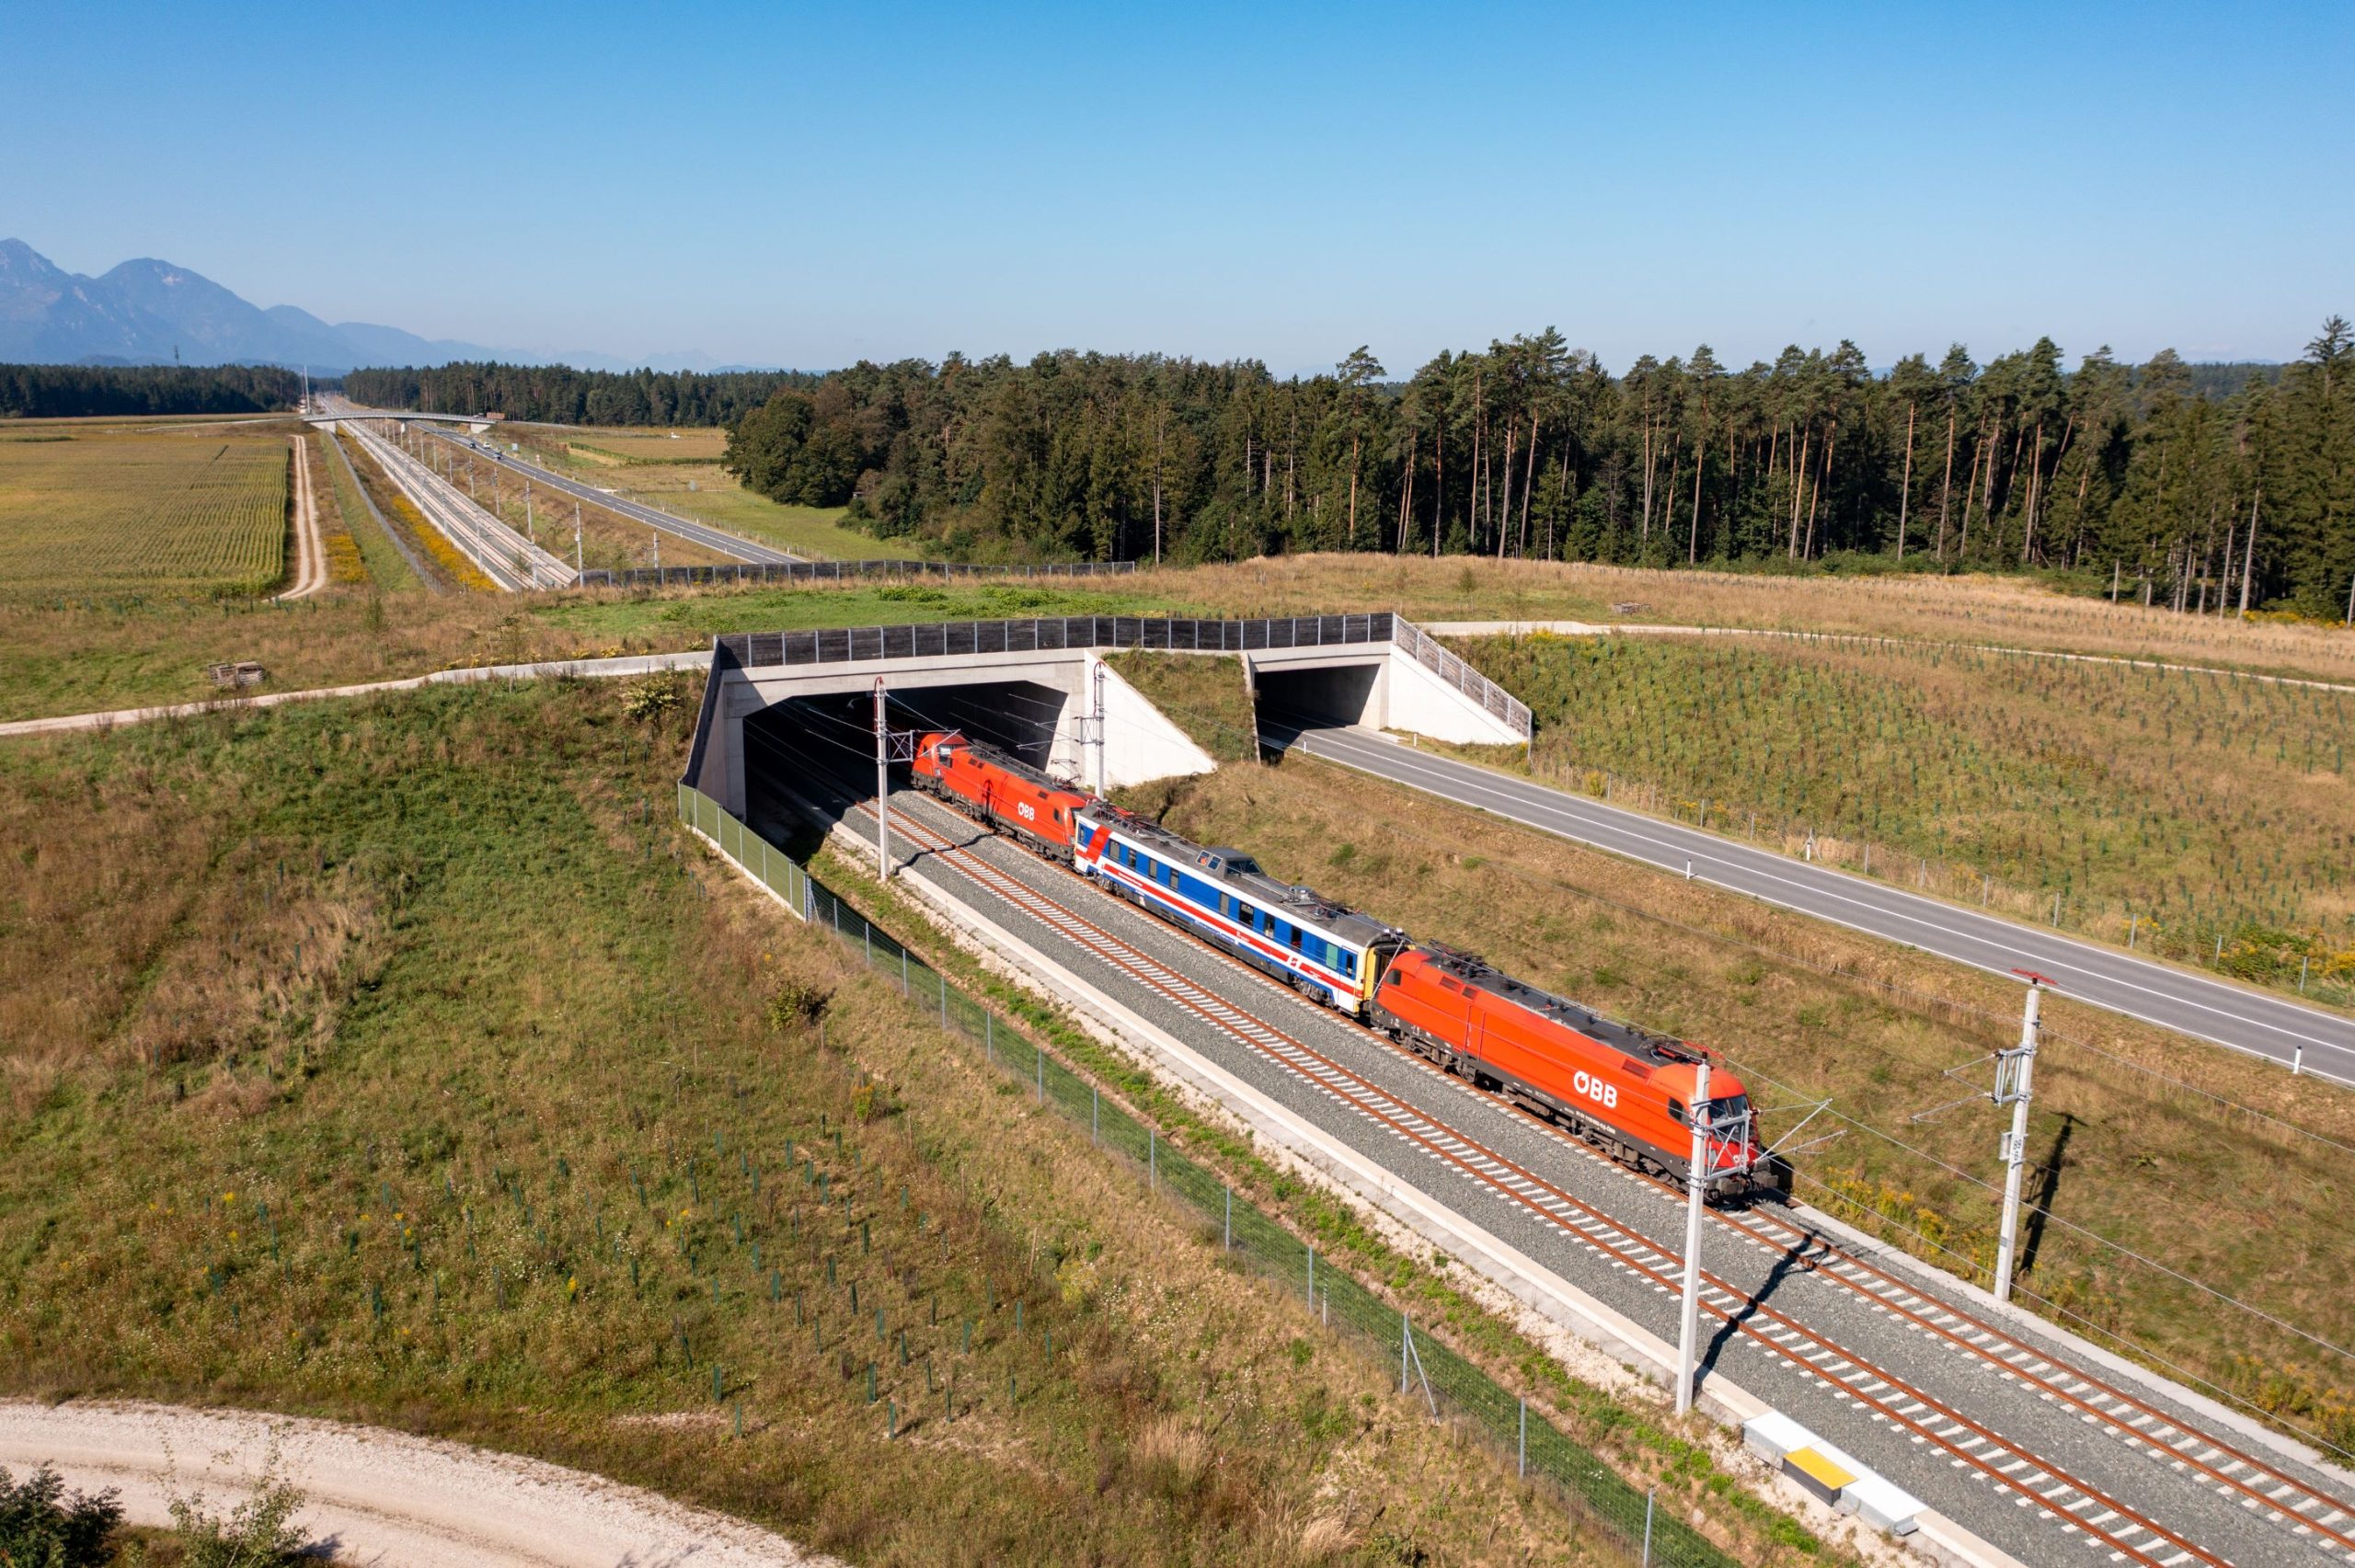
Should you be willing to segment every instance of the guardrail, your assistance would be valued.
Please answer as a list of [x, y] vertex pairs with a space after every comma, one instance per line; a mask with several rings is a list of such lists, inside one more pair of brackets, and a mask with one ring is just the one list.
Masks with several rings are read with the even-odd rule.
[[[1123, 1159], [1155, 1192], [1180, 1206], [1219, 1239], [1224, 1253], [1302, 1299], [1316, 1321], [1383, 1366], [1400, 1368], [1399, 1396], [1477, 1440], [1522, 1483], [1541, 1488], [1602, 1539], [1591, 1543], [1621, 1562], [1668, 1568], [1733, 1568], [1733, 1561], [1671, 1510], [1655, 1514], [1651, 1499], [1530, 1405], [1334, 1262], [1236, 1193], [1223, 1177], [1172, 1147], [1157, 1129], [1104, 1095], [1101, 1087], [973, 1000], [712, 798], [683, 782], [678, 787], [678, 817], [744, 874], [772, 891], [794, 916], [831, 933], [888, 983], [895, 979], [904, 997], [936, 1017], [944, 1033], [983, 1047], [985, 1059], [1072, 1121], [1087, 1127], [1094, 1145]], [[1796, 1562], [1811, 1554], [1774, 1546], [1761, 1563]]]
[[1387, 611], [1338, 615], [1221, 620], [1193, 618], [1086, 615], [931, 623], [764, 634], [731, 634], [716, 640], [746, 668], [852, 662], [893, 658], [1106, 648], [1230, 653], [1329, 646], [1393, 644], [1527, 739], [1534, 730], [1530, 708], [1406, 619]]
[[822, 560], [786, 563], [589, 570], [580, 576], [583, 586], [622, 587], [823, 581], [881, 577], [901, 578], [1052, 578], [1128, 575], [1137, 571], [1137, 562], [994, 565], [902, 559], [873, 559], [850, 561]]
[[1518, 731], [1525, 742], [1534, 733], [1532, 711], [1500, 686], [1413, 624], [1399, 618], [1396, 623], [1396, 641], [1409, 655]]

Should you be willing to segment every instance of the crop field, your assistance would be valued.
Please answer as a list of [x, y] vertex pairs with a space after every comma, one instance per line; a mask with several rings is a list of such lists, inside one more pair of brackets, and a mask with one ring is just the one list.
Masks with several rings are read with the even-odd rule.
[[1549, 783], [1771, 842], [1893, 881], [2070, 929], [2344, 1003], [2355, 996], [2355, 694], [2155, 668], [2022, 658], [1931, 645], [1557, 638], [1542, 635], [1469, 641], [1467, 658], [1531, 704], [1540, 728], [1529, 767]]
[[283, 440], [223, 435], [24, 435], [0, 434], [0, 592], [19, 599], [89, 594], [152, 593], [234, 596], [263, 593], [283, 575], [287, 542], [290, 448]]
[[[1818, 1100], [1831, 1103], [1797, 1144], [1798, 1196], [1983, 1286], [1993, 1266], [2001, 1174], [1985, 1055], [2017, 1038], [2019, 995], [2011, 984], [1641, 867], [1317, 761], [1295, 758], [1122, 792], [1122, 801], [1200, 842], [1246, 844], [1274, 876], [1301, 883], [1604, 1012], [1721, 1051], [1743, 1077], [1773, 1138], [1787, 1135]], [[2020, 1287], [2027, 1305], [2100, 1341], [2173, 1366], [2292, 1428], [2355, 1453], [2354, 1308], [2337, 1163], [2355, 1144], [2355, 1094], [2218, 1050], [2186, 1049], [2177, 1036], [2055, 997], [2048, 1002], [2029, 1136], [2029, 1250]]]
[[[630, 722], [612, 685], [546, 683], [231, 715], [0, 750], [0, 904], [26, 915], [0, 926], [0, 1387], [31, 1395], [122, 1393], [385, 1421], [573, 1464], [767, 1524], [815, 1548], [872, 1562], [1595, 1562], [1575, 1526], [1396, 1393], [1396, 1374], [1341, 1347], [1063, 1121], [937, 1032], [928, 1011], [714, 868], [669, 819], [670, 785], [692, 704]], [[1648, 1430], [1663, 1501], [1755, 1546], [1766, 1531], [1706, 1453], [1624, 1411], [1618, 1430]], [[1819, 1551], [1801, 1533], [1774, 1562]]]

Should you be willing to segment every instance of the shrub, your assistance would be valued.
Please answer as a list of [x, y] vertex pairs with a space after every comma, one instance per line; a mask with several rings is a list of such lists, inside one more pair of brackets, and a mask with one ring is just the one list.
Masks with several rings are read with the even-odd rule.
[[787, 980], [772, 992], [764, 1005], [764, 1020], [772, 1032], [782, 1033], [807, 1027], [821, 1017], [831, 999], [831, 993], [821, 987], [801, 980]]
[[122, 1508], [112, 1488], [94, 1497], [79, 1493], [66, 1494], [55, 1470], [43, 1463], [20, 1483], [12, 1483], [7, 1471], [0, 1467], [0, 1563], [14, 1568], [94, 1568], [111, 1560], [111, 1538], [121, 1523]]

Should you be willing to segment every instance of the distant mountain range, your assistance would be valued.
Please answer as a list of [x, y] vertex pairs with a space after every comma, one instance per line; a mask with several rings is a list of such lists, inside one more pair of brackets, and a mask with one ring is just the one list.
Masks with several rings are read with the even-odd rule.
[[451, 340], [430, 340], [396, 327], [360, 322], [330, 324], [293, 305], [258, 307], [190, 269], [151, 258], [125, 261], [98, 278], [66, 272], [18, 239], [0, 240], [0, 363], [171, 364], [263, 363], [308, 368], [316, 374], [335, 375], [358, 366], [430, 366], [462, 361], [564, 364], [597, 370], [703, 368], [711, 357], [687, 351], [627, 361], [594, 352], [536, 352]]

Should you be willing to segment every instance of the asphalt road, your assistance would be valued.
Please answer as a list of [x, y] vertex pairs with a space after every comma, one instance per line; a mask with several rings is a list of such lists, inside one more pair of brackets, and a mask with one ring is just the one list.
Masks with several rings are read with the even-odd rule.
[[562, 476], [538, 465], [523, 463], [494, 449], [491, 445], [432, 431], [444, 440], [488, 457], [507, 469], [538, 483], [729, 556], [756, 565], [783, 565], [804, 559], [798, 555], [642, 504], [613, 492]]
[[[2087, 1422], [1955, 1344], [1924, 1335], [1903, 1319], [1773, 1249], [1711, 1236], [1707, 1266], [1759, 1307], [1787, 1314], [1980, 1420], [1992, 1429], [2185, 1534], [2219, 1558], [2242, 1562], [2330, 1562], [2332, 1555], [2119, 1432]], [[893, 802], [1016, 877], [1371, 1081], [1673, 1251], [1681, 1248], [1682, 1205], [1677, 1198], [1355, 1026], [1235, 965], [1125, 904], [1105, 898], [1005, 841], [982, 834], [925, 796], [902, 791]], [[1119, 1002], [1167, 1031], [1286, 1107], [1668, 1341], [1675, 1337], [1675, 1297], [1603, 1260], [1567, 1227], [1540, 1221], [1171, 1003], [940, 858], [900, 841], [896, 862], [995, 921]], [[2108, 1562], [2049, 1511], [2028, 1507], [1891, 1429], [1828, 1382], [1721, 1325], [1704, 1334], [1703, 1363], [1857, 1455], [1953, 1519], [2029, 1563]], [[764, 770], [820, 799], [828, 814], [846, 813], [863, 792], [857, 768], [806, 736], [750, 738]], [[2060, 1361], [2074, 1355], [2039, 1326], [2008, 1331]], [[753, 823], [775, 840], [791, 830], [787, 817], [756, 800]], [[1896, 1268], [1928, 1295], [1946, 1294], [1936, 1276], [1903, 1264]], [[2154, 1406], [2177, 1408], [2171, 1395], [2147, 1384], [2140, 1391]], [[2289, 1466], [2326, 1493], [2339, 1490], [2336, 1481]]]
[[1384, 736], [1358, 728], [1268, 727], [1268, 740], [1644, 863], [1783, 907], [1999, 974], [2028, 968], [2048, 977], [2063, 995], [2190, 1036], [2355, 1084], [2355, 1021], [2180, 968], [1907, 892], [1900, 887], [1809, 863], [1407, 747]]

